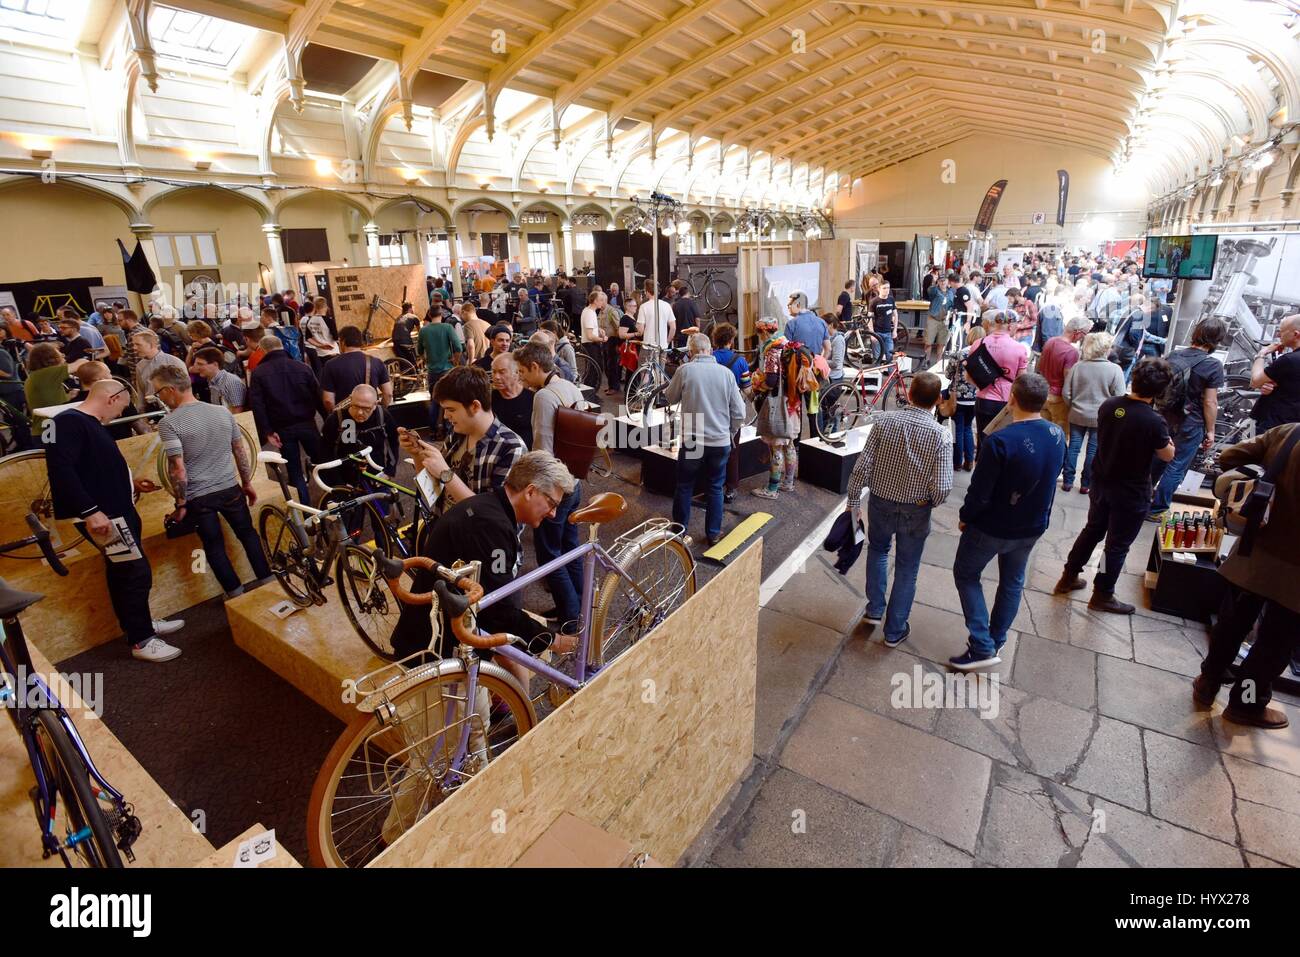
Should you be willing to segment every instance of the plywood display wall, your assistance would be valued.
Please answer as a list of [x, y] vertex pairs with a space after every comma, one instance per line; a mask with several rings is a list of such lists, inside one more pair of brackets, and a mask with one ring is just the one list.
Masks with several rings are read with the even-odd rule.
[[429, 306], [423, 265], [414, 265], [329, 268], [325, 270], [336, 327], [353, 326], [365, 330], [370, 311], [370, 305], [376, 295], [385, 300], [370, 321], [370, 332], [373, 340], [388, 338], [391, 334], [393, 320], [400, 310], [403, 299], [412, 303], [418, 315], [423, 315]]
[[370, 864], [377, 867], [508, 866], [514, 862], [564, 810], [589, 821], [669, 866], [678, 860], [749, 764], [753, 749], [761, 544], [758, 540], [649, 636], [542, 722], [445, 803], [435, 809]]

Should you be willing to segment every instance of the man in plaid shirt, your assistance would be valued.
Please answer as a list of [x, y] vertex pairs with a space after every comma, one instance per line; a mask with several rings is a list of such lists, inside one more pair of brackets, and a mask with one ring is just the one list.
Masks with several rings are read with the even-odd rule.
[[512, 466], [528, 450], [519, 436], [497, 420], [491, 411], [491, 385], [489, 375], [481, 368], [460, 365], [438, 379], [432, 398], [441, 408], [454, 433], [443, 452], [428, 443], [421, 442], [411, 433], [401, 430], [402, 446], [413, 454], [441, 490], [438, 505], [440, 512], [471, 496], [501, 488]]
[[[856, 525], [861, 519], [860, 499], [864, 487], [869, 489], [867, 532], [868, 546], [866, 620], [873, 625], [884, 621], [884, 643], [892, 648], [907, 639], [910, 632], [909, 617], [932, 509], [944, 503], [953, 485], [951, 435], [934, 417], [933, 410], [942, 389], [940, 377], [927, 372], [914, 376], [909, 394], [910, 406], [875, 415], [848, 486], [848, 508]], [[889, 548], [896, 537], [897, 543], [894, 584], [886, 605]]]

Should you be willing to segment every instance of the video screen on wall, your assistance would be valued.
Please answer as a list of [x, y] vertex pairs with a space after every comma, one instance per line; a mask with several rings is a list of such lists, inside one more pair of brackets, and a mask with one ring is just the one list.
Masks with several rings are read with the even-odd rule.
[[1217, 251], [1218, 235], [1198, 235], [1176, 236], [1149, 236], [1146, 241], [1143, 276], [1149, 278], [1211, 279]]

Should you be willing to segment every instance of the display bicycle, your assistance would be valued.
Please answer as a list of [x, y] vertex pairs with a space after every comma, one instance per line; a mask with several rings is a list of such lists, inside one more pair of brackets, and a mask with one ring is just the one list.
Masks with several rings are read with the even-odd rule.
[[[879, 411], [906, 407], [910, 404], [909, 393], [913, 374], [901, 371], [901, 353], [892, 362], [879, 366], [861, 369], [854, 375], [833, 383], [820, 392], [819, 413], [814, 419], [817, 431], [821, 438], [832, 443], [841, 441], [846, 433], [867, 423], [872, 415]], [[879, 375], [879, 385], [874, 389], [870, 388], [872, 377]]]
[[[420, 652], [357, 680], [358, 714], [333, 747], [316, 780], [309, 808], [308, 839], [314, 865], [362, 867], [537, 724], [535, 702], [546, 696], [557, 705], [649, 633], [695, 591], [694, 561], [682, 540], [684, 528], [665, 519], [651, 519], [620, 536], [608, 550], [599, 542], [599, 526], [619, 516], [627, 505], [621, 496], [606, 492], [572, 514], [568, 521], [590, 528], [587, 542], [486, 595], [478, 581], [478, 563], [449, 569], [423, 557], [401, 560], [376, 557], [396, 595], [405, 603], [432, 605], [435, 640], [441, 628], [439, 609], [448, 612], [458, 647], [453, 655], [438, 660], [431, 652]], [[475, 614], [539, 582], [550, 571], [581, 560], [585, 573], [577, 651], [549, 661], [524, 649], [525, 640], [508, 634], [479, 634]], [[535, 700], [510, 671], [476, 653], [488, 649], [545, 681], [547, 690]], [[413, 569], [432, 570], [438, 578], [431, 594], [411, 594], [402, 582], [402, 572]]]
[[709, 312], [726, 313], [733, 305], [735, 296], [733, 287], [722, 277], [730, 271], [714, 267], [706, 267], [696, 272], [689, 272], [684, 279], [690, 287], [693, 297], [700, 301]]
[[685, 358], [686, 350], [672, 347], [664, 348], [649, 344], [636, 340], [641, 367], [629, 378], [625, 395], [625, 404], [630, 415], [641, 415], [651, 398], [670, 381], [677, 368]]
[[[65, 708], [37, 672], [18, 616], [45, 596], [16, 589], [0, 578], [0, 702], [9, 714], [24, 745], [36, 783], [29, 792], [40, 833], [43, 860], [58, 856], [67, 867], [119, 868], [135, 859], [132, 847], [142, 832], [142, 825], [122, 793], [115, 789], [97, 768]], [[59, 576], [69, 574], [50, 543], [50, 533], [33, 513], [24, 518], [33, 535], [0, 546], [0, 553], [35, 547]]]

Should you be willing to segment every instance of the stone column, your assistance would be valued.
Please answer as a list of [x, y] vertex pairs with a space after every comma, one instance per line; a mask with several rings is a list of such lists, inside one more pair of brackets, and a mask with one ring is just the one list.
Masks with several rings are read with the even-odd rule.
[[562, 237], [563, 259], [562, 265], [571, 275], [576, 266], [574, 259], [573, 228], [570, 223], [565, 223], [561, 225]]
[[451, 276], [454, 294], [458, 298], [463, 297], [462, 286], [459, 263], [461, 256], [459, 240], [459, 232], [455, 225], [448, 225], [447, 230], [449, 252], [451, 260]]
[[366, 224], [363, 228], [366, 238], [368, 264], [371, 266], [376, 266], [380, 264], [379, 248], [380, 238], [380, 227], [375, 223], [371, 222]]
[[277, 224], [264, 224], [262, 228], [266, 236], [274, 287], [267, 291], [271, 293], [280, 292], [286, 289], [293, 288], [284, 257], [281, 236], [281, 227]]

